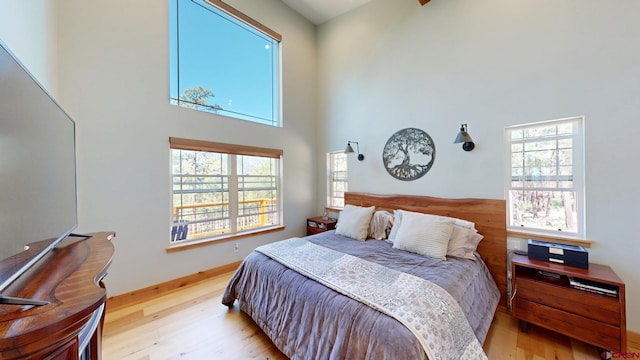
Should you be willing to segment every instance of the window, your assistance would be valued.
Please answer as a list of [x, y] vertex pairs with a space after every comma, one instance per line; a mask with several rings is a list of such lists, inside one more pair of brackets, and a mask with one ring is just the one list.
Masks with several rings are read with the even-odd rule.
[[225, 237], [268, 229], [281, 225], [280, 184], [280, 164], [281, 150], [258, 148], [175, 138], [170, 138], [172, 176], [173, 180], [172, 201], [171, 243], [179, 243], [189, 241]]
[[327, 206], [334, 208], [344, 208], [344, 194], [348, 189], [347, 155], [342, 151], [337, 151], [335, 152], [331, 152], [327, 154], [327, 166], [328, 170], [327, 187]]
[[507, 189], [509, 225], [512, 230], [528, 230], [557, 233], [561, 232], [569, 236], [584, 236], [585, 199], [584, 194], [584, 144], [583, 117], [570, 118], [510, 127], [506, 128], [507, 178], [505, 182]]
[[281, 36], [252, 19], [219, 0], [170, 0], [170, 104], [274, 126], [280, 126], [280, 46]]

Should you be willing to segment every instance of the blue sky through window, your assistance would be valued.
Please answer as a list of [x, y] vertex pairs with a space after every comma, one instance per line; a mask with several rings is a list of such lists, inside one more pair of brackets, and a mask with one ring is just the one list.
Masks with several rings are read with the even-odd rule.
[[278, 42], [258, 31], [244, 24], [201, 0], [170, 0], [170, 97], [177, 101], [186, 89], [201, 86], [212, 91], [215, 97], [208, 98], [207, 105], [216, 107], [219, 114], [271, 125], [279, 125], [278, 94]]

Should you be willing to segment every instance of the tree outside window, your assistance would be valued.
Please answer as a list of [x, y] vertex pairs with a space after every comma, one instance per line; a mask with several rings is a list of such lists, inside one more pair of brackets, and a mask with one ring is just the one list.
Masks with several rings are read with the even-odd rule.
[[578, 117], [510, 127], [506, 128], [506, 142], [508, 158], [507, 181], [509, 226], [514, 229], [533, 230], [548, 232], [562, 232], [568, 235], [584, 236], [584, 190], [583, 117]]
[[220, 0], [169, 0], [170, 66], [170, 104], [268, 125], [281, 126], [280, 97], [280, 48], [281, 36]]
[[280, 162], [281, 150], [259, 148], [175, 138], [171, 138], [172, 199], [171, 243], [208, 239], [213, 239], [271, 228], [281, 224], [280, 183]]

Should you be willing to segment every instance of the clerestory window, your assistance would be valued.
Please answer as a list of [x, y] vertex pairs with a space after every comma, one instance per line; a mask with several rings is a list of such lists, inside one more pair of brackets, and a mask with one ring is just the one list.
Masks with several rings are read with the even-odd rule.
[[280, 95], [280, 48], [281, 36], [251, 18], [219, 0], [170, 0], [170, 103], [179, 106], [273, 126], [281, 126]]

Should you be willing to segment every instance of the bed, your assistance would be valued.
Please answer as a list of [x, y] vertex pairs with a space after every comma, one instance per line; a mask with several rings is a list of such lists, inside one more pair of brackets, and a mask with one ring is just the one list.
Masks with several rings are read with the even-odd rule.
[[[497, 306], [506, 307], [506, 237], [504, 200], [482, 199], [446, 199], [422, 196], [345, 193], [345, 204], [358, 209], [374, 207], [378, 211], [405, 210], [404, 219], [411, 219], [407, 213], [423, 213], [470, 221], [483, 237], [473, 254], [473, 259], [448, 256], [444, 260], [396, 248], [387, 240], [359, 241], [343, 235], [344, 230], [330, 231], [302, 238], [289, 239], [261, 247], [249, 255], [240, 266], [230, 281], [222, 300], [223, 305], [232, 306], [237, 299], [242, 312], [246, 312], [285, 355], [293, 359], [395, 359], [486, 358], [481, 347], [487, 334]], [[373, 288], [384, 289], [381, 293], [371, 294]], [[318, 273], [326, 274], [326, 278], [317, 277]]]

